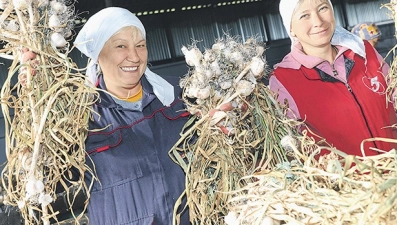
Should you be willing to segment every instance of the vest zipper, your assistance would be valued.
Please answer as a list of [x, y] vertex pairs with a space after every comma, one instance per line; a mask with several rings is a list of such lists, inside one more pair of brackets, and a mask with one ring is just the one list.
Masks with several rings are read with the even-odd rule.
[[[373, 133], [372, 132], [368, 123], [368, 121], [365, 115], [361, 105], [358, 100], [355, 94], [356, 93], [353, 93], [352, 89], [348, 83], [346, 81], [345, 85], [350, 93], [351, 93], [353, 97], [356, 102], [356, 103], [360, 109], [361, 113], [362, 114], [367, 128], [369, 133], [372, 136], [370, 137], [374, 137]], [[376, 149], [377, 147], [377, 145], [375, 141], [373, 141], [373, 143], [375, 147]], [[379, 153], [377, 150], [376, 152], [379, 154]]]

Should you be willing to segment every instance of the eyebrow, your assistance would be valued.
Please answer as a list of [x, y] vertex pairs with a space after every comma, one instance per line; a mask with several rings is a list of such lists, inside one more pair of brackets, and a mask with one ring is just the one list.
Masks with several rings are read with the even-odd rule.
[[[295, 15], [299, 15], [308, 12], [306, 11], [310, 11], [306, 9], [302, 11], [297, 11], [296, 10]], [[323, 1], [325, 2], [319, 2], [321, 3], [316, 6], [318, 9], [318, 7], [322, 7], [324, 5], [330, 6], [327, 2]]]
[[[111, 40], [111, 43], [113, 43], [117, 41], [126, 41], [126, 39], [122, 38], [118, 38]], [[146, 40], [142, 38], [143, 39], [138, 40], [137, 43], [144, 42], [146, 42]]]

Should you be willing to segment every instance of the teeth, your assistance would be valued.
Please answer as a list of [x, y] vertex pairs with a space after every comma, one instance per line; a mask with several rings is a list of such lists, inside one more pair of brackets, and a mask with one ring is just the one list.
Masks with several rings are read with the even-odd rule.
[[120, 68], [124, 71], [133, 71], [137, 70], [138, 67], [122, 67]]

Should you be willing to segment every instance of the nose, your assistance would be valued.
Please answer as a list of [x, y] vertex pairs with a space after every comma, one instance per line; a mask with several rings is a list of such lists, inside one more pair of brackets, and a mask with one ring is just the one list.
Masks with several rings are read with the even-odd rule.
[[132, 47], [129, 51], [127, 59], [128, 61], [137, 63], [138, 62], [140, 61], [140, 58], [136, 48], [134, 47]]
[[321, 16], [319, 13], [314, 13], [311, 18], [312, 18], [312, 22], [314, 26], [318, 27], [322, 25], [323, 21], [323, 20]]

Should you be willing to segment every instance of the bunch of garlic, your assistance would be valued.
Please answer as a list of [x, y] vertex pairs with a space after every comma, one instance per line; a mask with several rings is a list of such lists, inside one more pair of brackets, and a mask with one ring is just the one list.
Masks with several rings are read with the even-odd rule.
[[[28, 21], [30, 29], [37, 29], [37, 27], [48, 27], [48, 29], [41, 31], [49, 35], [49, 43], [56, 48], [61, 48], [67, 45], [67, 39], [71, 37], [74, 26], [74, 21], [75, 17], [73, 5], [68, 5], [66, 0], [0, 0], [0, 7], [3, 11], [0, 20], [0, 27], [10, 32], [16, 32], [20, 31], [25, 32], [34, 32], [31, 30], [23, 29], [24, 24], [21, 24], [22, 20]], [[48, 21], [44, 21], [45, 24], [39, 20], [47, 17], [48, 14]], [[17, 16], [19, 17], [11, 16], [7, 16], [14, 14], [18, 9]], [[42, 16], [46, 14], [46, 17]], [[26, 19], [20, 17], [26, 17]]]
[[73, 14], [74, 9], [72, 9], [65, 4], [64, 0], [53, 0], [49, 2], [48, 11], [50, 12], [50, 16], [48, 21], [48, 25], [52, 32], [50, 37], [52, 45], [58, 48], [65, 47], [68, 43], [66, 39], [72, 35], [72, 30], [74, 27], [74, 12]]
[[184, 96], [195, 100], [195, 104], [191, 105], [187, 108], [191, 113], [195, 113], [199, 112], [204, 115], [208, 109], [209, 105], [230, 102], [237, 107], [242, 103], [241, 99], [251, 94], [255, 87], [257, 80], [261, 79], [265, 73], [266, 69], [266, 63], [263, 55], [265, 48], [252, 37], [243, 43], [238, 42], [236, 38], [228, 36], [218, 40], [213, 44], [211, 49], [207, 49], [202, 53], [195, 44], [188, 48], [183, 46], [181, 50], [185, 57], [186, 62], [190, 67], [189, 72], [181, 79], [180, 86], [184, 88]]
[[31, 176], [28, 180], [26, 184], [25, 194], [25, 198], [18, 201], [18, 206], [21, 210], [27, 204], [39, 204], [43, 206], [46, 206], [50, 204], [53, 200], [52, 196], [50, 194], [46, 193], [45, 192], [45, 187], [43, 181], [35, 178], [36, 177]]

